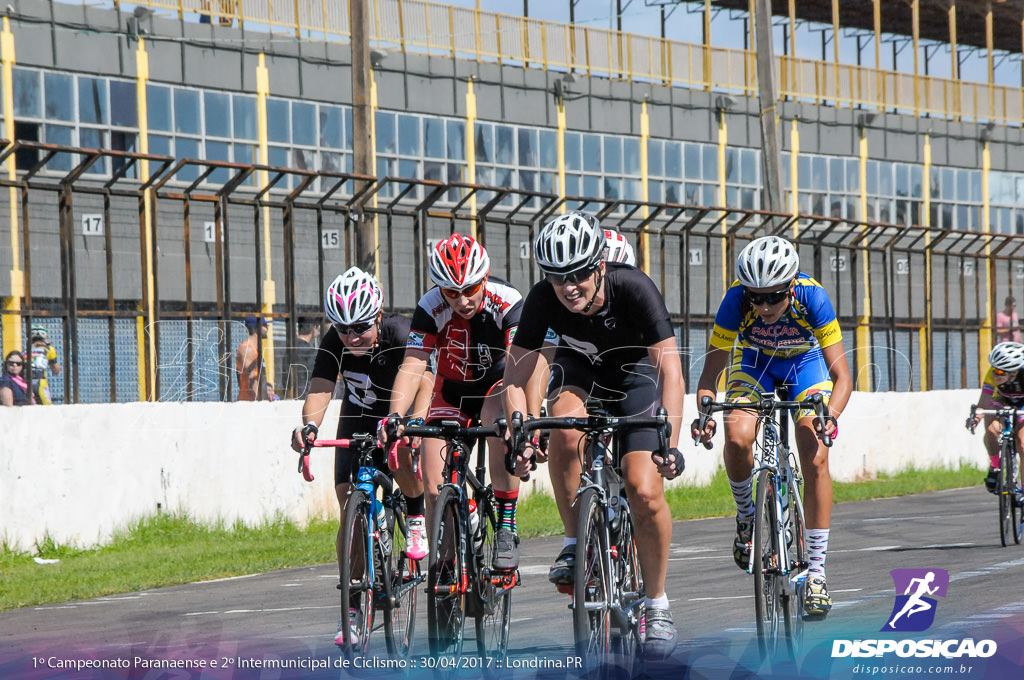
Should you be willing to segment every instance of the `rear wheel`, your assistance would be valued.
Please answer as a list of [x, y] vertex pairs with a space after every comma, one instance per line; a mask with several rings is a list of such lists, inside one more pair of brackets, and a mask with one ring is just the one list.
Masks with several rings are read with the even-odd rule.
[[616, 630], [612, 643], [614, 651], [620, 655], [622, 673], [623, 677], [634, 677], [634, 664], [640, 653], [643, 642], [640, 636], [640, 625], [643, 614], [644, 587], [638, 557], [632, 516], [626, 501], [622, 497], [621, 504], [618, 538], [613, 541], [612, 558], [613, 571], [621, 608], [626, 612], [626, 628]]
[[[389, 557], [389, 574], [391, 578], [390, 601], [390, 610], [385, 620], [386, 639], [389, 653], [393, 656], [407, 659], [410, 654], [415, 630], [415, 619], [417, 600], [417, 590], [422, 582], [419, 561], [411, 559], [405, 554], [407, 534], [404, 510], [396, 514], [400, 521], [391, 521], [392, 551]], [[396, 516], [389, 512], [389, 520]]]
[[1021, 497], [1022, 481], [1018, 455], [1015, 446], [1011, 450], [1011, 468], [1013, 471], [1011, 478], [1012, 483], [1011, 496], [1011, 506], [1013, 515], [1014, 541], [1016, 544], [1020, 544], [1024, 535], [1024, 509], [1019, 506], [1016, 499]]
[[346, 549], [342, 556], [340, 580], [342, 626], [350, 626], [350, 609], [357, 609], [359, 613], [354, 631], [346, 636], [341, 646], [346, 657], [362, 656], [366, 653], [373, 622], [374, 610], [372, 600], [373, 577], [371, 567], [367, 564], [370, 551], [370, 526], [369, 522], [370, 502], [369, 496], [363, 490], [353, 489], [347, 502], [343, 526], [343, 537]]
[[609, 605], [610, 579], [606, 569], [606, 560], [608, 549], [606, 538], [604, 508], [599, 504], [597, 489], [587, 489], [580, 497], [574, 577], [573, 621], [576, 649], [585, 666], [591, 669], [606, 667], [611, 653], [611, 627]]
[[759, 646], [763, 656], [775, 655], [779, 641], [779, 635], [789, 624], [783, 624], [782, 619], [789, 618], [789, 613], [783, 608], [779, 588], [780, 557], [777, 530], [777, 488], [775, 475], [767, 470], [761, 470], [757, 476], [757, 484], [751, 565], [754, 578], [755, 600], [755, 613]]
[[436, 655], [440, 654], [459, 656], [462, 650], [466, 600], [465, 589], [464, 539], [460, 517], [461, 499], [453, 487], [443, 487], [440, 493], [435, 507], [430, 536], [430, 549], [428, 567], [428, 634], [431, 652]]
[[[477, 562], [476, 587], [479, 600], [475, 621], [477, 650], [481, 657], [492, 657], [505, 658], [508, 646], [511, 597], [511, 592], [500, 579], [502, 573], [492, 574], [490, 562], [494, 553], [494, 541], [497, 528], [497, 516], [493, 507], [489, 502], [481, 499], [477, 509], [482, 542], [477, 550], [475, 546], [478, 538], [472, 536], [473, 558]], [[498, 583], [492, 582], [492, 576], [498, 577]], [[515, 573], [509, 575], [510, 579], [515, 579]]]

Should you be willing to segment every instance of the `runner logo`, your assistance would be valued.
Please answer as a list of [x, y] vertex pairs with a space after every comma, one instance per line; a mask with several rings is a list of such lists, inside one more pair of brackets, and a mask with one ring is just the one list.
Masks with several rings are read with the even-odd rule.
[[934, 621], [938, 601], [931, 596], [945, 597], [949, 583], [949, 573], [941, 569], [895, 569], [890, 572], [895, 584], [896, 596], [891, 615], [881, 631], [918, 632], [928, 629]]

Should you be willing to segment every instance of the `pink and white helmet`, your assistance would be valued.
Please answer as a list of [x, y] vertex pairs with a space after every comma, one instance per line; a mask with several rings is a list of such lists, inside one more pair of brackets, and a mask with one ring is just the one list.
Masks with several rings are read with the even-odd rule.
[[347, 325], [375, 320], [383, 305], [383, 297], [380, 285], [372, 275], [356, 267], [351, 267], [332, 282], [326, 290], [324, 300], [324, 310], [331, 323]]
[[618, 231], [610, 229], [605, 229], [604, 231], [608, 247], [608, 252], [606, 256], [606, 261], [622, 263], [636, 267], [636, 257], [633, 248], [626, 237]]
[[434, 283], [441, 288], [462, 290], [483, 280], [489, 274], [489, 257], [482, 245], [471, 236], [454, 233], [448, 238], [437, 243], [429, 256], [429, 276]]

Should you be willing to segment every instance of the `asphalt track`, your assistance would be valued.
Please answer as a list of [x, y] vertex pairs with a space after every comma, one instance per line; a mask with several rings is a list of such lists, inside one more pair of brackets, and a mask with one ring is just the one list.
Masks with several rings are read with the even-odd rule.
[[[806, 624], [803, 650], [794, 660], [761, 661], [755, 639], [751, 577], [734, 567], [731, 555], [732, 518], [675, 522], [667, 588], [681, 640], [671, 659], [640, 668], [639, 677], [737, 680], [750, 677], [807, 678], [961, 678], [969, 680], [1024, 677], [1024, 589], [1020, 588], [1024, 548], [1000, 546], [995, 499], [979, 487], [836, 505], [827, 567], [835, 608], [826, 621]], [[398, 677], [433, 678], [453, 659], [434, 660], [427, 654], [425, 596], [420, 594], [415, 652], [404, 670], [378, 667], [389, 664], [381, 631], [374, 631], [370, 656], [356, 667], [338, 668], [341, 659], [332, 641], [338, 614], [335, 565], [321, 565], [0, 613], [0, 678], [146, 678], [222, 678], [241, 679]], [[546, 581], [547, 566], [560, 548], [560, 538], [526, 540], [521, 545], [523, 585], [514, 591], [509, 657], [490, 660], [492, 675], [501, 678], [577, 678], [569, 600]], [[944, 569], [951, 577], [946, 597], [935, 597], [934, 622], [925, 632], [879, 633], [892, 614], [896, 593], [891, 569]], [[894, 653], [868, 658], [832, 657], [837, 639], [960, 640], [994, 640], [998, 650], [990, 658], [903, 658]], [[474, 678], [485, 674], [478, 666], [445, 675]]]

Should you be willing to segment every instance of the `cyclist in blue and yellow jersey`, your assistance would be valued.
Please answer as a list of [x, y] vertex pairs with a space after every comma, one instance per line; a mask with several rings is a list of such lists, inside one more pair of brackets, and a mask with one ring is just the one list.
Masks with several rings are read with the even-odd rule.
[[[1024, 365], [1024, 345], [1016, 342], [1003, 342], [996, 345], [987, 356], [991, 367], [985, 375], [977, 404], [979, 409], [1024, 408]], [[990, 463], [988, 473], [984, 480], [987, 490], [992, 493], [996, 493], [997, 476], [1000, 468], [1000, 446], [1001, 422], [996, 416], [984, 415], [986, 425], [984, 440]], [[1018, 441], [1018, 448], [1024, 465], [1024, 430], [1021, 426], [1024, 416], [1018, 416], [1016, 430]], [[981, 414], [968, 419], [966, 425], [972, 433], [982, 418]], [[1024, 499], [1018, 498], [1018, 502]]]
[[[852, 380], [843, 347], [840, 328], [827, 292], [818, 282], [799, 270], [799, 256], [791, 243], [774, 235], [753, 240], [741, 251], [736, 264], [737, 279], [728, 290], [719, 308], [697, 392], [697, 405], [705, 395], [715, 399], [720, 374], [727, 368], [726, 399], [731, 401], [754, 400], [757, 394], [788, 386], [790, 399], [799, 400], [820, 392], [829, 404], [824, 432], [820, 431], [812, 410], [797, 412], [796, 442], [805, 481], [805, 505], [809, 560], [810, 564], [804, 606], [807, 618], [824, 618], [833, 605], [825, 581], [825, 560], [828, 543], [833, 487], [828, 466], [828, 450], [820, 440], [826, 433], [834, 439], [838, 432], [837, 421], [852, 392]], [[738, 411], [725, 418], [724, 462], [737, 508], [733, 554], [736, 565], [745, 570], [749, 561], [754, 510], [752, 499], [752, 447], [756, 434], [757, 416]], [[712, 419], [702, 433], [697, 430], [698, 420], [693, 423], [692, 436], [708, 443], [717, 428]]]
[[58, 360], [56, 349], [48, 342], [48, 333], [45, 327], [41, 325], [32, 325], [30, 331], [30, 343], [31, 363], [33, 390], [35, 394], [36, 403], [40, 404], [49, 405], [53, 403], [51, 392], [48, 381], [47, 368], [55, 377], [61, 373], [61, 366]]

